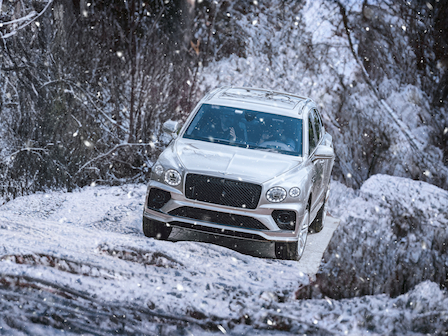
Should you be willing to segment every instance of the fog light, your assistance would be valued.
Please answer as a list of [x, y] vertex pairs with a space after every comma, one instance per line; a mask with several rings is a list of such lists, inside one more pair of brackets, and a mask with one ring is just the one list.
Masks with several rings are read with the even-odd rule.
[[157, 210], [161, 208], [171, 199], [171, 195], [169, 192], [159, 189], [155, 188], [151, 188], [148, 197], [147, 207], [154, 209], [158, 209]]
[[278, 227], [283, 230], [293, 230], [295, 229], [296, 219], [296, 214], [294, 211], [282, 210], [275, 210], [272, 212], [272, 216]]

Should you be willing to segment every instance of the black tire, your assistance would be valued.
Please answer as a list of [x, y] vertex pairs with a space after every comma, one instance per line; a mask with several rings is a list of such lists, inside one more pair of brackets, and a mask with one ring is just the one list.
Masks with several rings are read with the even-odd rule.
[[143, 232], [146, 237], [157, 238], [155, 239], [163, 240], [167, 240], [173, 228], [169, 226], [165, 223], [152, 220], [149, 219], [145, 217], [143, 217]]
[[326, 200], [324, 200], [324, 202], [318, 212], [314, 220], [310, 225], [309, 228], [309, 232], [312, 233], [316, 233], [320, 232], [323, 228], [325, 218], [326, 210]]

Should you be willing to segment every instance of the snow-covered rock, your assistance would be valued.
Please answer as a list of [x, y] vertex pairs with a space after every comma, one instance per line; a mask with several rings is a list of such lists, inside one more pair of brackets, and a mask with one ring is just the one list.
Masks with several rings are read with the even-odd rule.
[[299, 297], [307, 296], [314, 290], [312, 296], [320, 294], [334, 298], [341, 298], [386, 293], [395, 296], [405, 293], [423, 281], [429, 280], [438, 284], [442, 288], [448, 288], [448, 192], [424, 182], [384, 175], [375, 175], [366, 181], [358, 192], [347, 192], [347, 188], [335, 183], [329, 204], [330, 212], [340, 216], [341, 221], [324, 255], [324, 260], [316, 278], [316, 283], [298, 292]]

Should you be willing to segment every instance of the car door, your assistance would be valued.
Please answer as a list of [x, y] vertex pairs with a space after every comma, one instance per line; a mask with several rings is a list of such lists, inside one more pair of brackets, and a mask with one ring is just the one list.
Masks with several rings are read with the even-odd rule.
[[318, 137], [316, 136], [316, 132], [314, 122], [313, 110], [310, 110], [308, 117], [308, 143], [309, 157], [312, 164], [312, 185], [311, 190], [312, 196], [311, 203], [311, 207], [310, 211], [313, 212], [320, 192], [318, 187], [321, 183], [318, 181], [319, 173], [319, 168], [314, 161], [314, 153], [316, 149], [318, 142]]
[[314, 207], [322, 200], [324, 191], [324, 178], [325, 172], [326, 160], [322, 159], [315, 159], [314, 156], [315, 149], [322, 143], [322, 126], [318, 115], [316, 110], [312, 109], [308, 115], [309, 141], [309, 147], [310, 159], [313, 165], [313, 173], [312, 180], [313, 184], [312, 191], [312, 211], [314, 211]]
[[[322, 179], [321, 180], [322, 186], [321, 184], [322, 192], [325, 193], [326, 192], [329, 181], [332, 168], [334, 161], [334, 157], [332, 158], [324, 159], [320, 159], [323, 165]], [[317, 110], [314, 110], [314, 119], [316, 127], [317, 127], [321, 130], [320, 133], [320, 145], [324, 144], [325, 131], [322, 120], [320, 114]], [[321, 196], [324, 197], [324, 195]]]

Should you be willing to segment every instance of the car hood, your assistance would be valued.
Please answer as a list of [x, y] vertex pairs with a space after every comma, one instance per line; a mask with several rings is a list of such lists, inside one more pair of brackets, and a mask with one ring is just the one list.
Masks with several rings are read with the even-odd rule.
[[302, 158], [282, 154], [238, 147], [185, 139], [178, 139], [175, 144], [173, 149], [181, 163], [188, 172], [192, 172], [212, 175], [217, 176], [224, 176], [227, 178], [262, 183], [272, 179], [290, 170], [298, 165], [302, 162]]

